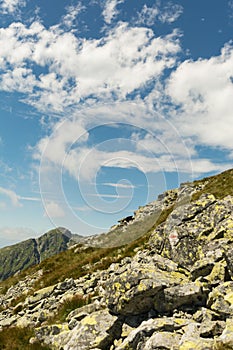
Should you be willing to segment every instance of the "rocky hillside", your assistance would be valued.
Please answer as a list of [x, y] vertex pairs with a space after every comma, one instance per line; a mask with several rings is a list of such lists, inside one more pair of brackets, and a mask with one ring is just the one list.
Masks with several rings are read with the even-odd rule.
[[65, 250], [68, 249], [69, 245], [75, 243], [74, 238], [77, 240], [82, 238], [77, 235], [73, 236], [69, 230], [62, 228], [57, 228], [46, 233], [37, 239], [29, 239], [20, 243], [0, 249], [0, 280], [3, 280], [29, 267], [39, 263], [45, 259]]
[[[178, 189], [166, 192], [156, 201], [138, 210], [132, 218], [127, 218], [99, 239], [103, 242], [110, 242], [114, 229], [124, 235], [122, 247], [117, 244], [122, 241], [117, 239], [111, 247], [98, 247], [96, 237], [46, 260], [34, 267], [1, 283], [0, 342], [0, 349], [7, 349], [122, 350], [150, 350], [154, 349], [173, 350], [210, 350], [233, 349], [233, 169], [216, 176], [184, 185]], [[136, 241], [125, 243], [126, 232], [132, 233], [137, 227], [141, 234], [135, 233]], [[158, 203], [162, 204], [160, 212], [155, 215], [158, 209]]]

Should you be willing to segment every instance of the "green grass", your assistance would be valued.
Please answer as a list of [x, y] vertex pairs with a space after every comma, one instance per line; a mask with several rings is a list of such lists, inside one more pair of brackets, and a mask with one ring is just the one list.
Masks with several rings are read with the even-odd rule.
[[1, 332], [0, 333], [0, 350], [49, 350], [50, 348], [46, 346], [44, 346], [38, 343], [33, 344], [29, 344], [29, 342], [30, 338], [34, 337], [34, 332], [32, 329], [28, 328], [21, 328], [15, 327], [13, 328], [6, 328]]
[[58, 322], [60, 323], [65, 322], [67, 317], [70, 312], [79, 308], [86, 305], [90, 304], [92, 300], [93, 295], [84, 296], [79, 294], [75, 294], [77, 295], [74, 295], [70, 298], [65, 300], [60, 306], [56, 314], [51, 318], [47, 321], [47, 324], [53, 324]]
[[35, 273], [42, 268], [43, 274], [35, 283], [32, 290], [27, 294], [12, 302], [12, 306], [15, 306], [19, 301], [23, 301], [29, 295], [33, 294], [34, 291], [57, 283], [62, 281], [66, 278], [72, 278], [76, 279], [90, 273], [100, 270], [106, 269], [113, 263], [119, 262], [123, 257], [135, 255], [135, 248], [143, 248], [148, 240], [153, 229], [165, 220], [172, 210], [172, 207], [162, 211], [160, 216], [156, 221], [152, 228], [144, 235], [132, 242], [121, 247], [103, 248], [87, 247], [79, 246], [60, 253], [55, 256], [46, 259], [39, 264], [19, 273], [17, 276], [13, 276], [4, 281], [0, 282], [0, 293], [3, 294], [11, 287], [27, 276]]
[[[135, 253], [135, 248], [143, 248], [148, 240], [152, 231], [160, 224], [166, 220], [168, 216], [173, 210], [173, 206], [161, 211], [161, 214], [152, 227], [147, 233], [134, 241], [121, 247], [105, 248], [97, 248], [91, 247], [85, 248], [81, 245], [75, 248], [70, 249], [45, 260], [41, 263], [26, 270], [15, 276], [13, 276], [0, 283], [0, 293], [3, 294], [11, 287], [28, 275], [33, 274], [40, 269], [43, 269], [43, 276], [34, 284], [34, 290], [46, 287], [57, 283], [69, 277], [78, 278], [94, 271], [107, 269], [113, 262], [118, 262], [123, 258], [127, 256], [133, 256]], [[196, 185], [206, 183], [201, 191], [199, 191], [193, 195], [192, 200], [196, 200], [204, 193], [211, 193], [220, 199], [229, 194], [233, 196], [233, 170], [228, 170], [221, 174], [193, 182]], [[14, 300], [12, 306], [17, 305]], [[33, 289], [30, 293], [28, 294], [33, 294]]]
[[230, 169], [218, 175], [213, 176], [208, 178], [205, 178], [201, 180], [195, 181], [194, 182], [195, 185], [199, 185], [204, 183], [207, 182], [204, 186], [201, 191], [199, 191], [192, 196], [192, 200], [197, 200], [202, 194], [206, 193], [210, 193], [214, 195], [217, 199], [221, 199], [228, 195], [229, 195], [233, 196], [233, 169]]

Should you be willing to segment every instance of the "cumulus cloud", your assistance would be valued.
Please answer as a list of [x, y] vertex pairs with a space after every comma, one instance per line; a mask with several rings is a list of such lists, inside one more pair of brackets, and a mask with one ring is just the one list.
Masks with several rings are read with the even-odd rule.
[[1, 0], [0, 3], [0, 9], [3, 13], [7, 13], [14, 14], [15, 10], [16, 11], [22, 7], [26, 6], [26, 0]]
[[117, 9], [117, 5], [124, 2], [126, 0], [108, 0], [105, 2], [105, 6], [102, 14], [103, 14], [104, 19], [107, 24], [110, 24], [115, 17], [116, 17], [119, 12]]
[[167, 85], [167, 92], [175, 106], [180, 107], [173, 112], [172, 120], [180, 131], [184, 137], [190, 136], [195, 137], [197, 143], [209, 146], [218, 147], [223, 149], [232, 150], [232, 139], [233, 121], [232, 117], [233, 103], [233, 85], [232, 81], [233, 71], [233, 47], [227, 44], [222, 50], [220, 55], [209, 59], [200, 59], [196, 61], [184, 61], [171, 76]]
[[[108, 100], [114, 98], [124, 99], [137, 89], [142, 88], [152, 79], [157, 79], [166, 69], [174, 66], [176, 62], [176, 55], [180, 51], [179, 36], [176, 31], [163, 37], [156, 37], [151, 29], [140, 27], [130, 27], [125, 23], [120, 23], [103, 38], [88, 40], [79, 38], [70, 32], [63, 32], [58, 26], [47, 29], [39, 22], [34, 22], [29, 28], [21, 23], [13, 23], [9, 27], [0, 29], [0, 67], [2, 71], [0, 86], [2, 90], [28, 93], [27, 102], [40, 110], [61, 112], [67, 107], [77, 104], [80, 100], [87, 99], [91, 96], [103, 100]], [[49, 73], [42, 73], [38, 76], [35, 71], [37, 66], [48, 69]]]
[[[43, 152], [41, 167], [41, 172], [45, 171], [44, 179], [47, 179], [46, 171], [51, 171], [47, 164], [53, 164], [57, 166], [60, 171], [67, 171], [72, 177], [80, 182], [88, 182], [92, 183], [95, 179], [96, 175], [102, 167], [114, 167], [126, 169], [137, 169], [145, 174], [162, 171], [184, 173], [193, 174], [191, 173], [199, 174], [211, 171], [223, 170], [224, 165], [217, 165], [209, 161], [211, 160], [191, 158], [190, 153], [186, 148], [182, 141], [177, 138], [174, 142], [170, 141], [170, 149], [162, 144], [160, 144], [160, 149], [156, 148], [153, 150], [153, 145], [152, 140], [148, 138], [143, 138], [138, 143], [135, 134], [129, 142], [129, 146], [125, 145], [123, 149], [117, 150], [117, 140], [109, 141], [104, 149], [98, 145], [88, 146], [88, 138], [82, 142], [73, 143], [72, 136], [68, 142], [68, 134], [65, 133], [66, 137], [66, 143], [62, 135], [62, 127], [60, 131], [51, 136], [51, 143], [47, 144], [48, 151]], [[77, 118], [76, 124], [78, 127], [79, 121]], [[119, 188], [123, 187], [123, 184], [119, 184]], [[177, 145], [177, 150], [172, 149]], [[64, 125], [64, 130], [67, 128]], [[171, 136], [175, 134], [170, 133]], [[73, 122], [74, 129], [75, 123]]]

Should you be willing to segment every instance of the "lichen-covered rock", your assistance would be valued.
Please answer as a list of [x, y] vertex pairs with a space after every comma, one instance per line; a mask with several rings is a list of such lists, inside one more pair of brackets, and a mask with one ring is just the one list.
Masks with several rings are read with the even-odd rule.
[[66, 331], [62, 332], [57, 335], [53, 337], [52, 341], [45, 338], [44, 342], [52, 346], [56, 343], [56, 348], [62, 348], [65, 350], [89, 350], [94, 348], [103, 349], [101, 350], [109, 349], [113, 343], [115, 339], [119, 338], [121, 331], [122, 323], [118, 320], [116, 316], [111, 316], [107, 310], [98, 311], [84, 318], [78, 323], [76, 327], [71, 330]]
[[154, 299], [159, 292], [164, 289], [173, 286], [181, 284], [187, 281], [187, 277], [180, 273], [169, 272], [160, 270], [153, 265], [137, 264], [132, 269], [131, 265], [126, 271], [112, 279], [109, 279], [106, 289], [106, 298], [108, 307], [114, 314], [127, 315], [135, 315], [150, 312], [148, 311], [154, 307]]
[[[173, 332], [180, 330], [183, 327], [189, 324], [192, 320], [185, 319], [172, 317], [166, 317], [164, 318], [150, 319], [146, 321], [142, 322], [140, 326], [130, 332], [128, 336], [124, 339], [123, 343], [115, 348], [117, 350], [137, 349], [138, 344], [141, 343], [141, 349], [143, 349], [148, 339], [154, 334], [166, 334], [173, 335], [173, 337], [176, 337], [176, 333]], [[161, 335], [161, 341], [164, 341], [164, 337]], [[154, 341], [158, 341], [158, 337], [157, 335]], [[180, 339], [180, 335], [176, 340]], [[171, 346], [171, 343], [168, 344]], [[160, 346], [162, 346], [161, 344], [160, 342]]]
[[[212, 244], [213, 240], [226, 239], [222, 243], [218, 242], [216, 247], [222, 256], [224, 252], [226, 245], [233, 241], [233, 220], [232, 216], [233, 208], [233, 199], [229, 196], [221, 200], [217, 200], [213, 195], [202, 195], [196, 202], [177, 207], [168, 217], [164, 225], [155, 230], [151, 237], [148, 245], [152, 247], [156, 252], [167, 258], [168, 258], [187, 269], [193, 272], [193, 279], [197, 278], [199, 272], [202, 276], [208, 273], [208, 269], [212, 267], [212, 263], [207, 263], [209, 257], [215, 261], [219, 258], [214, 256], [214, 250]], [[203, 262], [203, 266], [199, 266], [194, 267], [201, 259]], [[230, 258], [228, 258], [228, 263], [230, 267]]]
[[170, 312], [181, 307], [185, 309], [190, 309], [194, 310], [196, 307], [204, 305], [206, 300], [206, 296], [202, 289], [201, 285], [197, 283], [191, 282], [189, 283], [175, 286], [162, 290], [154, 300], [154, 307], [157, 312], [162, 313]]
[[222, 333], [216, 340], [216, 349], [232, 349], [233, 347], [233, 318], [232, 320], [231, 318], [226, 320], [226, 326]]
[[226, 325], [224, 321], [208, 321], [201, 323], [199, 330], [201, 338], [213, 338], [222, 334], [223, 330], [224, 330]]
[[215, 312], [223, 319], [231, 315], [233, 316], [233, 282], [229, 281], [221, 284], [215, 288], [213, 290], [208, 296], [207, 305], [209, 307]]
[[188, 340], [181, 344], [178, 349], [181, 350], [213, 350], [214, 348], [214, 340], [211, 339], [191, 338]]
[[[233, 196], [218, 199], [218, 191], [214, 191], [216, 197], [211, 194], [204, 194], [198, 200], [191, 202], [193, 193], [198, 190], [202, 191], [203, 186], [195, 183], [182, 185], [180, 189], [166, 193], [153, 202], [139, 209], [130, 220], [123, 220], [108, 234], [103, 235], [99, 242], [108, 241], [116, 234], [124, 233], [124, 238], [134, 230], [140, 230], [133, 233], [135, 238], [150, 227], [150, 238], [146, 244], [144, 238], [129, 246], [117, 249], [117, 259], [105, 270], [91, 273], [92, 263], [83, 266], [83, 276], [75, 280], [69, 277], [52, 286], [37, 290], [33, 290], [35, 284], [43, 287], [43, 283], [36, 283], [44, 274], [28, 276], [0, 296], [0, 330], [15, 326], [36, 328], [36, 337], [31, 339], [31, 343], [38, 341], [47, 344], [53, 350], [166, 350], [220, 350], [233, 349]], [[77, 294], [84, 300], [92, 301], [89, 305], [81, 306], [71, 302]], [[156, 227], [156, 216], [163, 208], [160, 225]], [[113, 244], [120, 241], [122, 237], [117, 237]], [[65, 317], [58, 320], [61, 311]], [[73, 253], [79, 255], [79, 247]], [[211, 184], [208, 179], [202, 184]], [[125, 256], [125, 252], [130, 252], [129, 256]], [[97, 235], [93, 240], [99, 240]], [[138, 242], [144, 242], [139, 247]], [[231, 173], [233, 180], [233, 169]]]
[[156, 349], [171, 350], [177, 348], [178, 345], [181, 337], [181, 335], [172, 333], [170, 332], [158, 332], [160, 333], [155, 333], [148, 339], [143, 347], [144, 350], [151, 350]]

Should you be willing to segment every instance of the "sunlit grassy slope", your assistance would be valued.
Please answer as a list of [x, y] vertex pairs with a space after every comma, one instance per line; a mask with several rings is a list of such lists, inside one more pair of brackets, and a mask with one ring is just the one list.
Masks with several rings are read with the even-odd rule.
[[[131, 256], [135, 254], [135, 248], [143, 248], [150, 236], [151, 231], [157, 226], [165, 220], [172, 210], [172, 207], [162, 211], [160, 216], [156, 221], [151, 229], [144, 235], [133, 242], [120, 247], [106, 248], [83, 247], [81, 244], [61, 253], [44, 260], [43, 262], [20, 273], [16, 276], [11, 277], [4, 281], [0, 282], [0, 293], [4, 293], [9, 287], [15, 284], [26, 276], [32, 274], [41, 269], [43, 269], [43, 274], [34, 287], [36, 289], [42, 288], [59, 282], [71, 277], [76, 278], [80, 277], [88, 273], [91, 273], [97, 270], [102, 270], [108, 268], [112, 262], [116, 262], [127, 256]], [[192, 200], [196, 200], [204, 193], [212, 193], [218, 198], [222, 198], [227, 195], [233, 195], [233, 169], [221, 173], [221, 174], [193, 182], [196, 185], [205, 184], [201, 191], [194, 194]]]

